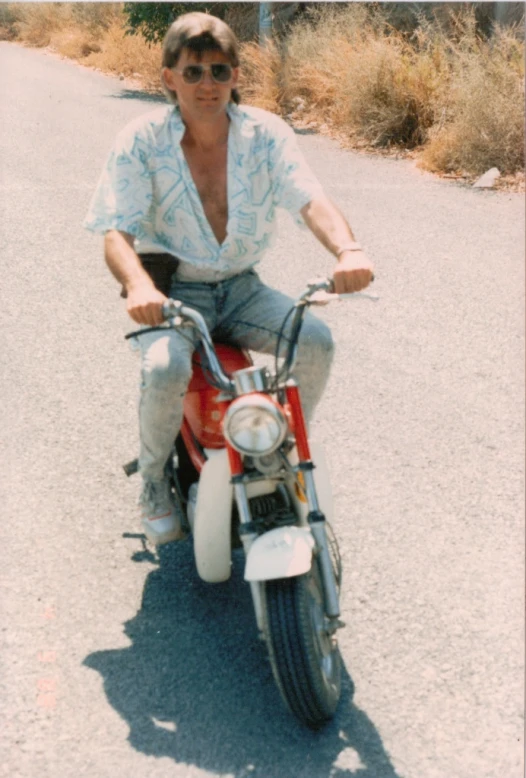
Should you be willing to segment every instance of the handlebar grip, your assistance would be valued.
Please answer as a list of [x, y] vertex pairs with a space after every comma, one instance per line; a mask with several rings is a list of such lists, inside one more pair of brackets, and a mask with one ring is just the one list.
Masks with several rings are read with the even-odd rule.
[[[327, 292], [331, 294], [335, 294], [334, 281], [335, 280], [331, 277], [331, 278], [327, 279], [329, 285], [327, 289]], [[370, 283], [372, 283], [375, 281], [375, 277], [374, 273], [372, 273]], [[349, 293], [352, 294], [354, 293]]]

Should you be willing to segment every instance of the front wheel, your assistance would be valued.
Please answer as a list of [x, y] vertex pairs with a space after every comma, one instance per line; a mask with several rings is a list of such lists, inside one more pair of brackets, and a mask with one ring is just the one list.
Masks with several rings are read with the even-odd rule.
[[338, 704], [341, 691], [341, 659], [334, 633], [329, 633], [324, 612], [322, 587], [317, 563], [316, 560], [308, 574], [292, 578], [274, 580], [266, 582], [267, 641], [273, 673], [285, 703], [296, 717], [311, 728], [318, 728], [333, 717]]

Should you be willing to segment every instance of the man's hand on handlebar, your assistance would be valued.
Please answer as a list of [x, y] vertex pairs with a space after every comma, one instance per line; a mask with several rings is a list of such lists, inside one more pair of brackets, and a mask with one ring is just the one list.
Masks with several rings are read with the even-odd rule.
[[363, 251], [344, 251], [341, 254], [333, 273], [334, 293], [339, 294], [345, 294], [358, 292], [367, 287], [374, 279], [373, 266]]
[[144, 281], [127, 289], [127, 311], [131, 318], [139, 324], [151, 326], [158, 326], [162, 324], [164, 320], [162, 307], [168, 298], [161, 292], [149, 281]]

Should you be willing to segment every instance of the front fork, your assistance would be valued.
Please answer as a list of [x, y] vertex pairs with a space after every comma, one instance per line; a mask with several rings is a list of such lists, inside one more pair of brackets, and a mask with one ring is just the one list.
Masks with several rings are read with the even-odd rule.
[[319, 561], [323, 590], [326, 616], [331, 620], [337, 620], [340, 614], [339, 595], [331, 558], [325, 525], [325, 515], [320, 511], [314, 479], [314, 467], [311, 458], [306, 426], [301, 405], [297, 384], [291, 378], [286, 385], [286, 395], [293, 421], [299, 460], [298, 469], [303, 475], [305, 483], [307, 500], [309, 512], [307, 516], [316, 545], [316, 553]]
[[[311, 531], [315, 541], [315, 553], [318, 557], [324, 597], [325, 613], [329, 620], [336, 626], [340, 612], [338, 587], [334, 572], [325, 526], [325, 515], [320, 511], [314, 479], [314, 466], [311, 459], [306, 428], [297, 385], [292, 379], [287, 382], [285, 392], [293, 423], [299, 460], [298, 469], [304, 476], [308, 509], [308, 519]], [[239, 516], [241, 537], [246, 557], [257, 535], [253, 530], [252, 519], [243, 477], [243, 463], [239, 453], [227, 445], [235, 497]], [[258, 581], [251, 581], [250, 585], [259, 631], [264, 632], [264, 587]]]
[[[240, 454], [227, 443], [227, 449], [234, 493], [240, 524], [240, 534], [246, 559], [252, 544], [258, 535], [253, 531], [252, 519], [248, 498], [243, 476], [243, 462]], [[250, 581], [250, 585], [257, 625], [260, 635], [264, 635], [264, 609], [263, 596], [264, 588], [260, 581]]]

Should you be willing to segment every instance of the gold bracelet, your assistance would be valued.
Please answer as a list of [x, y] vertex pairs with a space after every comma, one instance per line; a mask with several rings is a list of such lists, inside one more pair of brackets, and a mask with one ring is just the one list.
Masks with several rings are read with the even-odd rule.
[[354, 243], [347, 244], [338, 250], [336, 257], [339, 258], [339, 257], [343, 252], [348, 251], [363, 251], [363, 250], [362, 246], [358, 243], [356, 242], [352, 242]]

